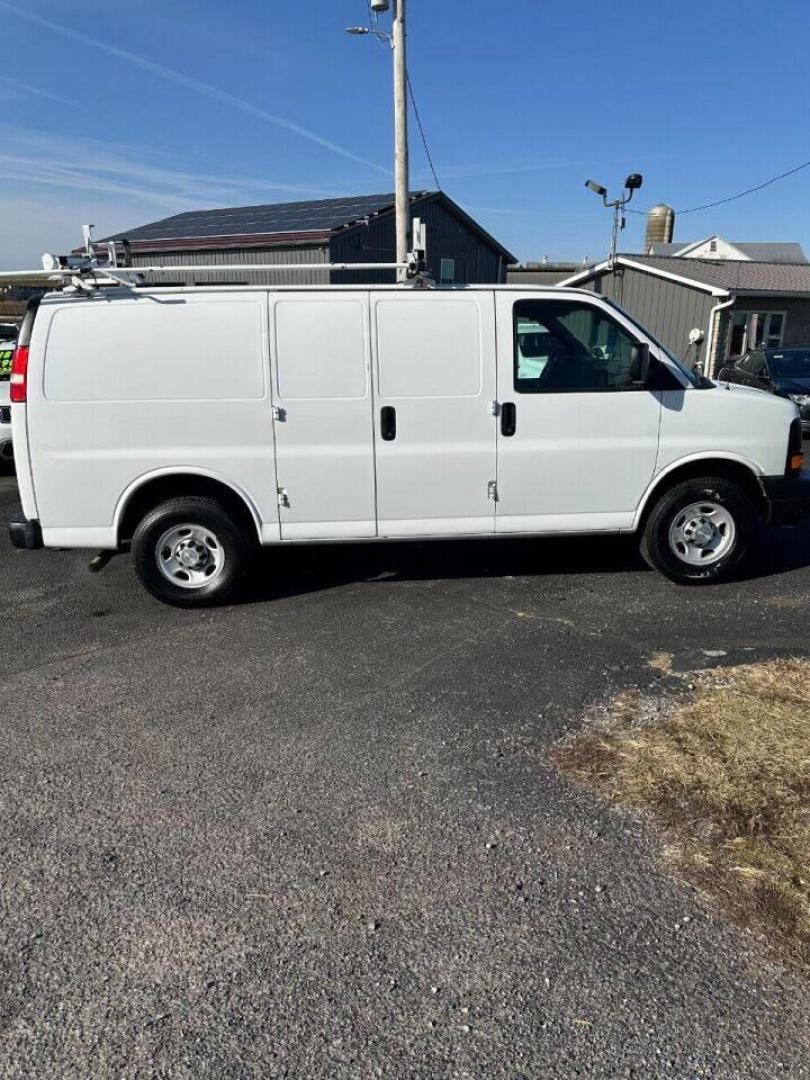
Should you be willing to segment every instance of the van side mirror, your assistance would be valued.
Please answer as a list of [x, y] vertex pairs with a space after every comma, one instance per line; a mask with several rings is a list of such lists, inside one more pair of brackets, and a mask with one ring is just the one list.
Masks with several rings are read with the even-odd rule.
[[650, 369], [650, 357], [649, 346], [645, 343], [636, 343], [631, 347], [629, 376], [632, 383], [644, 386], [648, 384]]

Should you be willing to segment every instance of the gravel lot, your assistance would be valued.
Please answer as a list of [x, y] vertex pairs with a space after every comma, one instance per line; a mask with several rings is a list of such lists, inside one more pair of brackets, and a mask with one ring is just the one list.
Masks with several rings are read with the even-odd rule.
[[[15, 552], [1, 536], [3, 719], [0, 729], [0, 1076], [9, 1077], [331, 1078], [758, 1078], [810, 1076], [810, 987], [766, 959], [751, 937], [719, 922], [691, 891], [663, 875], [645, 827], [559, 775], [546, 759], [550, 745], [580, 724], [584, 708], [631, 684], [649, 685], [662, 675], [646, 663], [655, 652], [672, 651], [681, 670], [739, 659], [810, 653], [810, 527], [763, 537], [756, 577], [704, 590], [679, 588], [640, 567], [631, 542], [615, 540], [494, 541], [299, 549], [267, 554], [253, 592], [240, 606], [192, 614], [160, 606], [138, 588], [126, 556], [93, 577], [83, 552]], [[0, 522], [17, 507], [15, 481], [0, 478]]]

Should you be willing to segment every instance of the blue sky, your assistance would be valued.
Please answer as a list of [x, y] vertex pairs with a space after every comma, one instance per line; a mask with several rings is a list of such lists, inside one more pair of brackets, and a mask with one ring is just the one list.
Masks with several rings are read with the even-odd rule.
[[[0, 0], [3, 64], [0, 76], [0, 268], [34, 265], [43, 249], [63, 250], [79, 241], [82, 222], [94, 222], [99, 236], [188, 209], [392, 190], [390, 54], [371, 39], [345, 36], [344, 26], [366, 22], [366, 0], [141, 0], [136, 4], [69, 4], [62, 0]], [[632, 204], [641, 209], [664, 200], [679, 210], [731, 194], [810, 158], [810, 80], [807, 75], [810, 7], [804, 0], [628, 0], [614, 8], [594, 0], [409, 0], [409, 69], [440, 180], [446, 190], [521, 259], [602, 257], [608, 243], [609, 215], [582, 183], [591, 176], [614, 190], [629, 171], [642, 171], [646, 182]], [[748, 198], [676, 221], [676, 240], [696, 239], [716, 231], [735, 241], [799, 240], [810, 254], [810, 173], [808, 169]], [[415, 125], [411, 124], [412, 188], [433, 187]], [[639, 251], [644, 220], [631, 214], [622, 249]]]

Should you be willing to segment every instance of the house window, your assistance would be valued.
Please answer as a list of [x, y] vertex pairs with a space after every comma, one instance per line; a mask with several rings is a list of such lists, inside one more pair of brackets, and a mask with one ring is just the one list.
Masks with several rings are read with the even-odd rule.
[[455, 259], [451, 258], [441, 258], [440, 263], [440, 284], [453, 284], [455, 280]]
[[750, 350], [761, 348], [777, 348], [782, 345], [786, 316], [785, 312], [738, 311], [733, 312], [731, 321], [727, 354], [729, 358], [735, 358]]
[[781, 346], [782, 342], [783, 333], [784, 313], [778, 312], [772, 312], [769, 317], [769, 321], [767, 329], [764, 339], [765, 346], [769, 348], [777, 348]]

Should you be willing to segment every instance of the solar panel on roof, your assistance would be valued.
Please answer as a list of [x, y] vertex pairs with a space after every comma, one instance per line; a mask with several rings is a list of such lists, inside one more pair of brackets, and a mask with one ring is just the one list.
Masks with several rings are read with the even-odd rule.
[[[132, 241], [145, 240], [196, 238], [208, 236], [253, 235], [292, 232], [311, 232], [330, 231], [347, 225], [393, 206], [394, 193], [381, 194], [242, 207], [223, 208], [182, 213], [106, 238], [111, 240], [127, 238]], [[412, 196], [426, 194], [420, 191]]]

